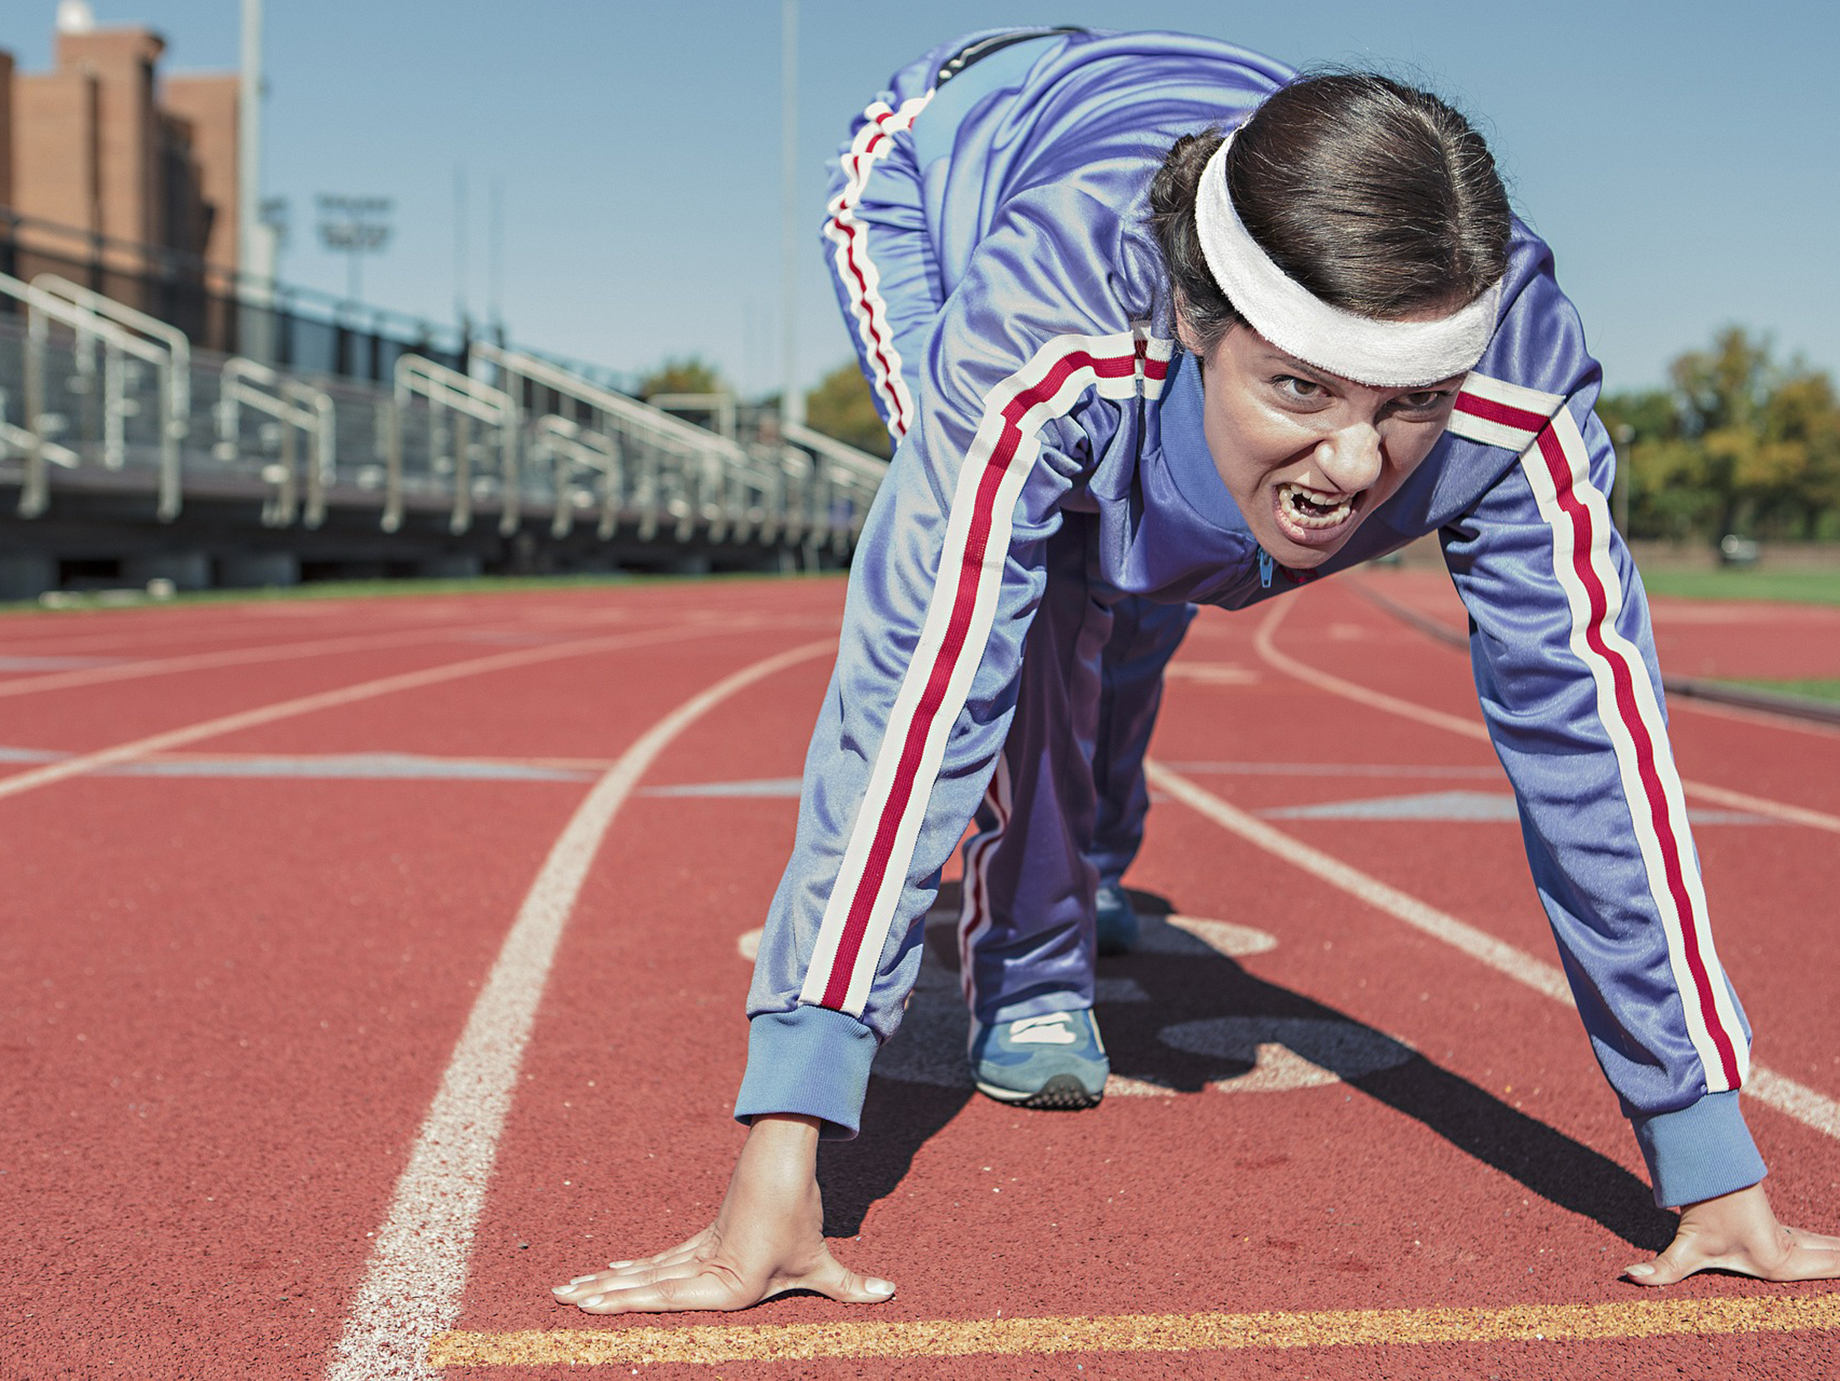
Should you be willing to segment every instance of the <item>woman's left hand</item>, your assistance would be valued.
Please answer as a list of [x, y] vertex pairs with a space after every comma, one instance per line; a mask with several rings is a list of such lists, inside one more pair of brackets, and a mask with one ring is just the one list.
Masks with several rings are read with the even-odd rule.
[[1671, 1285], [1700, 1270], [1717, 1269], [1774, 1281], [1840, 1278], [1840, 1238], [1787, 1227], [1778, 1222], [1761, 1183], [1733, 1193], [1685, 1207], [1672, 1243], [1654, 1259], [1627, 1267], [1623, 1273], [1637, 1284], [1653, 1286]]

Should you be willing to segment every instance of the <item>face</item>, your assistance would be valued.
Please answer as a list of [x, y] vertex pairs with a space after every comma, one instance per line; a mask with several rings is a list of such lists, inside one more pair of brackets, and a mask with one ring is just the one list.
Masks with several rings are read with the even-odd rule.
[[1272, 344], [1250, 327], [1235, 326], [1221, 339], [1203, 365], [1205, 437], [1217, 470], [1261, 546], [1280, 564], [1296, 569], [1315, 569], [1341, 548], [1363, 520], [1404, 484], [1443, 432], [1464, 375], [1419, 388], [1383, 388], [1359, 384], [1305, 364]]

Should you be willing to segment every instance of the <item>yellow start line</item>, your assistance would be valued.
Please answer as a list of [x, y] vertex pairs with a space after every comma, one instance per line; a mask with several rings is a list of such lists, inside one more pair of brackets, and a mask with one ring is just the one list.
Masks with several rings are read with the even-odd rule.
[[709, 1364], [849, 1358], [853, 1359], [1152, 1351], [1160, 1352], [1461, 1342], [1554, 1341], [1840, 1329], [1840, 1293], [1806, 1296], [1649, 1301], [1587, 1305], [1524, 1305], [1501, 1308], [1449, 1308], [1099, 1316], [890, 1322], [864, 1321], [768, 1326], [619, 1327], [479, 1333], [449, 1331], [433, 1338], [428, 1357], [432, 1366]]

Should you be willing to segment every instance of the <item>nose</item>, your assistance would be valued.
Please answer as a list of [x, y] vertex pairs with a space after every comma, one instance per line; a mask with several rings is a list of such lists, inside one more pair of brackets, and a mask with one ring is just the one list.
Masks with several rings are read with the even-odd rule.
[[1358, 422], [1336, 430], [1317, 444], [1314, 458], [1325, 479], [1342, 492], [1355, 492], [1366, 488], [1379, 477], [1383, 460], [1380, 434], [1374, 426], [1365, 422]]

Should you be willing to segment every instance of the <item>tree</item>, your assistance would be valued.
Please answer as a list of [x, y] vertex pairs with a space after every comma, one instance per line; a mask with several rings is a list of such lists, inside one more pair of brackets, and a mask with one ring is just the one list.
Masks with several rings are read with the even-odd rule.
[[1600, 399], [1598, 413], [1619, 450], [1617, 485], [1626, 488], [1631, 535], [1685, 540], [1696, 536], [1720, 536], [1720, 496], [1708, 473], [1702, 450], [1683, 439], [1678, 401], [1668, 388], [1607, 394]]
[[680, 360], [668, 359], [659, 367], [641, 378], [638, 385], [639, 396], [645, 400], [661, 394], [680, 393], [720, 393], [730, 391], [716, 369], [696, 355]]
[[1633, 435], [1627, 458], [1632, 535], [1718, 538], [1728, 532], [1789, 539], [1840, 537], [1840, 406], [1830, 377], [1799, 360], [1777, 365], [1767, 342], [1753, 340], [1739, 327], [1720, 331], [1709, 350], [1688, 352], [1672, 362], [1668, 389], [1607, 395], [1598, 410], [1613, 437]]
[[850, 362], [833, 369], [806, 397], [806, 423], [815, 430], [884, 459], [892, 455], [889, 435], [875, 407], [869, 385], [856, 363]]

